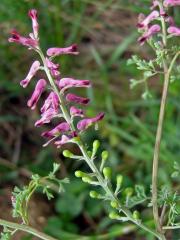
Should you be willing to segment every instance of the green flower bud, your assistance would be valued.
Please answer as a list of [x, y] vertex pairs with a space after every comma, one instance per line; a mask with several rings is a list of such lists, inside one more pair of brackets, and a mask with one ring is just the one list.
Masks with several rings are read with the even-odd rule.
[[84, 176], [83, 178], [82, 176], [82, 181], [86, 183], [91, 183], [92, 181], [92, 179], [88, 176]]
[[85, 177], [85, 173], [79, 170], [78, 170], [76, 171], [75, 172], [75, 176], [79, 178], [83, 177], [84, 175]]
[[95, 140], [93, 143], [93, 151], [95, 154], [100, 146], [100, 141], [99, 140]]
[[109, 156], [108, 151], [107, 152], [106, 150], [102, 152], [101, 157], [102, 155], [102, 160], [106, 161], [108, 157]]
[[117, 209], [118, 207], [118, 202], [116, 201], [111, 201], [111, 205], [112, 207]]
[[107, 179], [111, 179], [112, 173], [112, 171], [110, 167], [105, 167], [103, 170], [104, 177]]
[[74, 154], [72, 153], [68, 150], [64, 150], [63, 152], [63, 156], [69, 158], [73, 158]]
[[120, 188], [122, 184], [123, 180], [123, 176], [121, 175], [117, 175], [116, 180], [117, 182], [117, 186]]
[[97, 198], [101, 195], [95, 191], [90, 191], [90, 194], [89, 194], [91, 198]]
[[127, 197], [131, 197], [133, 193], [133, 188], [129, 187], [125, 189], [125, 194]]
[[92, 151], [88, 151], [88, 156], [91, 157], [92, 155]]
[[136, 209], [133, 213], [133, 218], [137, 220], [140, 219], [140, 214]]
[[120, 216], [115, 212], [111, 212], [109, 215], [110, 220], [111, 219], [115, 219], [113, 220], [118, 219], [119, 219]]

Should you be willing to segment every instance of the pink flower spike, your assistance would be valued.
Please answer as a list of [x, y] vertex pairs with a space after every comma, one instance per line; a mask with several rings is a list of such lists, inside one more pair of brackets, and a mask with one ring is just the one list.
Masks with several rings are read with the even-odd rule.
[[78, 45], [74, 44], [70, 46], [65, 48], [49, 48], [47, 51], [47, 55], [50, 56], [56, 56], [64, 54], [69, 54], [76, 55], [80, 53], [77, 51], [77, 46]]
[[167, 7], [180, 6], [180, 0], [165, 0], [163, 3], [164, 6]]
[[55, 142], [55, 146], [56, 144], [58, 149], [59, 148], [63, 145], [67, 143], [71, 140], [71, 138], [65, 135], [62, 135], [61, 139]]
[[169, 34], [171, 34], [173, 36], [180, 36], [180, 28], [174, 26], [170, 26], [167, 30]]
[[40, 79], [37, 83], [34, 91], [31, 97], [28, 101], [27, 103], [28, 107], [29, 107], [33, 110], [34, 110], [38, 101], [41, 96], [41, 95], [44, 90], [47, 83], [46, 82], [44, 79]]
[[90, 81], [88, 80], [78, 80], [71, 78], [62, 78], [59, 82], [58, 87], [59, 85], [59, 88], [63, 90], [63, 91], [69, 88], [76, 87], [81, 87], [79, 88], [83, 87], [87, 88], [91, 86]]
[[66, 99], [69, 103], [70, 102], [81, 104], [87, 105], [88, 104], [90, 100], [87, 98], [80, 97], [74, 94], [69, 93], [66, 95]]
[[38, 35], [39, 25], [37, 19], [37, 10], [33, 9], [31, 10], [29, 10], [28, 14], [30, 18], [31, 16], [32, 22], [32, 26], [35, 39], [38, 39]]
[[11, 33], [12, 36], [7, 40], [10, 42], [15, 42], [21, 44], [30, 48], [37, 48], [38, 46], [38, 41], [34, 39], [30, 38], [27, 38], [22, 36], [15, 30], [14, 29]]
[[156, 11], [152, 11], [142, 22], [140, 22], [137, 24], [138, 28], [146, 28], [149, 24], [150, 22], [158, 18], [159, 16], [159, 12], [155, 10]]
[[142, 46], [145, 42], [146, 41], [150, 38], [155, 34], [159, 32], [161, 30], [160, 26], [156, 24], [157, 25], [153, 25], [147, 30], [148, 31], [144, 33], [138, 40], [138, 41]]
[[70, 115], [73, 117], [77, 116], [82, 117], [84, 117], [84, 114], [82, 109], [79, 109], [74, 106], [71, 106], [70, 109]]
[[26, 88], [30, 82], [31, 80], [35, 75], [39, 69], [40, 67], [40, 62], [38, 61], [34, 61], [30, 69], [28, 74], [25, 79], [20, 82], [20, 85], [24, 88]]
[[49, 131], [47, 131], [43, 133], [42, 134], [41, 136], [49, 138], [56, 136], [58, 136], [60, 133], [69, 131], [70, 129], [70, 127], [68, 123], [66, 122], [62, 122], [53, 129]]
[[78, 122], [77, 126], [78, 130], [83, 131], [85, 130], [92, 125], [92, 124], [97, 122], [103, 119], [104, 117], [104, 113], [99, 113], [96, 117], [92, 118], [84, 119]]

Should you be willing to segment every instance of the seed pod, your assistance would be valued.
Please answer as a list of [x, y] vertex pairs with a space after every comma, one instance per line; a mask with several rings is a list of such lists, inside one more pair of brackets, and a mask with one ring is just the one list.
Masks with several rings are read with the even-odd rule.
[[94, 191], [90, 191], [90, 194], [89, 194], [91, 198], [99, 198], [100, 196], [100, 194], [98, 192]]
[[137, 220], [140, 219], [140, 214], [136, 209], [133, 213], [133, 218]]
[[85, 175], [85, 173], [79, 170], [75, 171], [75, 176], [79, 178], [86, 176]]
[[113, 211], [114, 212], [110, 212], [109, 217], [111, 219], [116, 220], [114, 219], [119, 219], [120, 216], [115, 212]]
[[111, 201], [111, 206], [116, 209], [118, 208], [118, 202], [116, 201]]
[[133, 188], [129, 187], [125, 189], [125, 194], [127, 197], [131, 197], [133, 193]]
[[103, 173], [105, 178], [110, 180], [112, 175], [112, 171], [110, 167], [106, 167], [103, 169]]
[[68, 150], [64, 150], [63, 152], [63, 156], [69, 158], [73, 158], [74, 156], [75, 155]]
[[107, 152], [106, 150], [102, 152], [101, 157], [102, 155], [102, 160], [105, 161], [107, 160], [109, 153], [108, 155], [108, 150]]

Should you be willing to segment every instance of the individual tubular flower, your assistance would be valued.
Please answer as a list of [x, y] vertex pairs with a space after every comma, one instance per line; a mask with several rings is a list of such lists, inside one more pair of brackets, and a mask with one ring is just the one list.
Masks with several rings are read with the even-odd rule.
[[64, 54], [69, 54], [76, 55], [80, 53], [77, 51], [77, 46], [78, 45], [74, 44], [70, 46], [65, 48], [49, 48], [47, 51], [47, 55], [50, 56], [56, 56]]
[[70, 130], [70, 127], [68, 123], [67, 122], [63, 122], [61, 123], [51, 130], [49, 131], [43, 132], [41, 136], [49, 138], [57, 136], [61, 134], [62, 133], [66, 132]]
[[158, 18], [159, 16], [159, 12], [155, 10], [153, 11], [142, 21], [137, 24], [138, 28], [144, 28], [148, 27], [149, 23], [154, 20]]
[[76, 116], [80, 117], [84, 117], [84, 115], [83, 110], [75, 107], [76, 106], [71, 106], [70, 109], [70, 113], [71, 117], [76, 117]]
[[58, 71], [59, 65], [60, 64], [56, 64], [52, 62], [49, 58], [46, 58], [46, 64], [50, 71], [52, 76], [56, 78], [59, 76], [60, 76], [60, 72]]
[[78, 87], [80, 88], [84, 87], [87, 88], [91, 86], [90, 81], [88, 80], [78, 80], [71, 78], [62, 78], [59, 82], [59, 84], [58, 85], [61, 90], [64, 91], [67, 89], [74, 87]]
[[15, 42], [21, 44], [30, 48], [30, 49], [33, 48], [37, 48], [38, 46], [38, 41], [35, 39], [30, 38], [21, 36], [16, 30], [13, 30], [11, 33], [12, 36], [7, 40], [10, 42]]
[[41, 114], [41, 119], [40, 119], [35, 122], [35, 126], [38, 127], [39, 127], [47, 123], [51, 123], [49, 122], [58, 115], [58, 111], [52, 108], [49, 108], [48, 110]]
[[167, 7], [180, 6], [180, 0], [165, 0], [163, 3], [164, 6]]
[[30, 82], [31, 80], [35, 75], [39, 69], [40, 67], [40, 62], [38, 61], [34, 61], [30, 69], [28, 74], [25, 79], [20, 82], [20, 85], [24, 88], [26, 88]]
[[103, 119], [104, 117], [104, 113], [99, 113], [96, 117], [92, 118], [84, 119], [78, 122], [77, 126], [78, 130], [82, 131], [85, 130], [94, 123], [95, 123]]
[[88, 104], [90, 100], [88, 98], [80, 97], [74, 94], [70, 93], [69, 92], [66, 96], [66, 100], [69, 102], [77, 103], [80, 104], [87, 105]]
[[169, 34], [171, 34], [173, 36], [180, 36], [180, 28], [174, 26], [170, 26], [167, 30]]
[[36, 39], [38, 39], [38, 35], [39, 25], [37, 19], [37, 10], [33, 9], [29, 10], [28, 14], [29, 16], [32, 20], [32, 25], [34, 37]]
[[159, 4], [161, 3], [157, 0], [154, 0], [152, 5], [151, 10], [152, 10], [157, 7], [159, 7], [160, 11], [160, 15], [165, 17], [166, 15], [167, 17], [167, 14], [164, 9], [162, 5], [163, 4]]
[[46, 82], [44, 79], [40, 79], [37, 83], [34, 91], [30, 99], [29, 99], [27, 104], [32, 110], [35, 109], [36, 105], [38, 101], [41, 96], [41, 95], [44, 90], [47, 83]]
[[41, 108], [41, 112], [43, 113], [49, 109], [51, 106], [54, 110], [58, 110], [59, 103], [59, 99], [56, 93], [52, 91], [53, 92], [50, 92], [49, 96], [48, 96], [43, 105]]
[[57, 141], [55, 141], [55, 146], [56, 144], [58, 149], [59, 148], [63, 145], [69, 142], [71, 142], [69, 141], [73, 138], [65, 135], [62, 135], [61, 139]]
[[154, 35], [160, 31], [161, 29], [159, 25], [155, 24], [156, 25], [152, 25], [138, 40], [138, 41], [142, 46], [145, 42], [146, 41], [152, 37]]

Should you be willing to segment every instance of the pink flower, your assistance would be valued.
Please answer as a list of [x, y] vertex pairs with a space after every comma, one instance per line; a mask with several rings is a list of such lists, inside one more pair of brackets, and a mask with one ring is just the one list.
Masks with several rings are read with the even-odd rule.
[[67, 135], [62, 135], [61, 139], [55, 142], [55, 146], [56, 144], [58, 149], [59, 148], [63, 145], [67, 143], [71, 140], [71, 137], [65, 136]]
[[151, 6], [151, 10], [152, 10], [157, 7], [161, 8], [160, 9], [160, 15], [166, 17], [164, 16], [168, 16], [167, 15], [162, 5], [163, 4], [159, 4], [161, 3], [157, 0], [154, 0], [153, 3], [152, 8]]
[[78, 130], [82, 131], [85, 130], [94, 123], [95, 123], [103, 119], [104, 115], [104, 113], [99, 113], [96, 117], [92, 118], [84, 119], [78, 122], [77, 126]]
[[55, 92], [51, 92], [45, 101], [42, 107], [41, 108], [41, 112], [43, 113], [49, 109], [51, 106], [54, 110], [58, 110], [59, 103], [59, 99], [56, 93]]
[[169, 23], [170, 26], [174, 26], [175, 24], [173, 17], [169, 16], [164, 20]]
[[69, 131], [70, 129], [70, 127], [68, 123], [66, 122], [62, 122], [53, 129], [49, 131], [43, 132], [41, 136], [49, 138], [56, 136], [58, 136], [60, 133]]
[[28, 46], [30, 48], [37, 48], [38, 46], [38, 41], [34, 39], [31, 38], [27, 38], [22, 36], [15, 30], [14, 30], [11, 32], [12, 36], [12, 37], [7, 40], [10, 42], [14, 42], [24, 45], [24, 46]]
[[180, 36], [180, 28], [174, 26], [170, 26], [167, 31], [168, 31], [168, 33], [174, 36]]
[[71, 106], [70, 109], [70, 113], [72, 117], [79, 116], [80, 117], [84, 117], [84, 114], [82, 109], [79, 109], [74, 106]]
[[146, 28], [149, 24], [150, 22], [158, 18], [159, 16], [159, 12], [155, 10], [156, 11], [152, 11], [142, 22], [140, 22], [137, 24], [138, 28]]
[[88, 80], [78, 80], [71, 78], [62, 78], [59, 82], [58, 86], [59, 86], [60, 89], [64, 89], [62, 90], [64, 91], [69, 88], [76, 87], [85, 87], [87, 88], [91, 86], [90, 81]]
[[77, 46], [78, 45], [74, 44], [70, 46], [65, 48], [49, 48], [47, 51], [47, 55], [50, 56], [56, 56], [64, 54], [71, 54], [76, 55], [80, 53], [77, 51]]
[[53, 63], [50, 59], [46, 57], [46, 63], [48, 68], [51, 69], [58, 69], [59, 68], [59, 64], [57, 64]]
[[30, 10], [29, 10], [28, 14], [30, 18], [31, 16], [32, 22], [32, 26], [35, 40], [36, 39], [38, 39], [38, 35], [39, 25], [37, 21], [37, 10], [34, 9]]
[[180, 0], [165, 0], [163, 3], [164, 6], [166, 7], [179, 6], [180, 6]]
[[157, 25], [152, 25], [138, 40], [138, 41], [142, 46], [145, 42], [145, 41], [152, 37], [153, 35], [157, 33], [161, 30], [160, 26], [156, 24]]
[[35, 122], [35, 126], [38, 127], [42, 126], [43, 124], [50, 123], [51, 119], [55, 118], [57, 116], [58, 112], [58, 111], [52, 108], [49, 108], [48, 110], [41, 114], [41, 119], [40, 119]]
[[40, 62], [38, 61], [34, 61], [30, 69], [28, 74], [25, 79], [20, 82], [20, 85], [24, 88], [26, 88], [30, 82], [31, 80], [35, 75], [38, 70], [39, 70], [40, 66]]
[[56, 78], [59, 76], [60, 76], [60, 72], [58, 71], [59, 65], [60, 64], [56, 64], [52, 62], [49, 58], [46, 58], [46, 62], [47, 66], [48, 67], [50, 71], [52, 76]]
[[27, 104], [32, 110], [35, 109], [37, 103], [41, 95], [44, 90], [47, 83], [46, 82], [44, 79], [40, 79], [37, 83], [34, 91], [30, 99], [29, 99]]
[[66, 100], [69, 102], [71, 102], [81, 104], [87, 105], [88, 104], [90, 100], [87, 98], [80, 97], [74, 94], [70, 93], [69, 92], [66, 96]]

